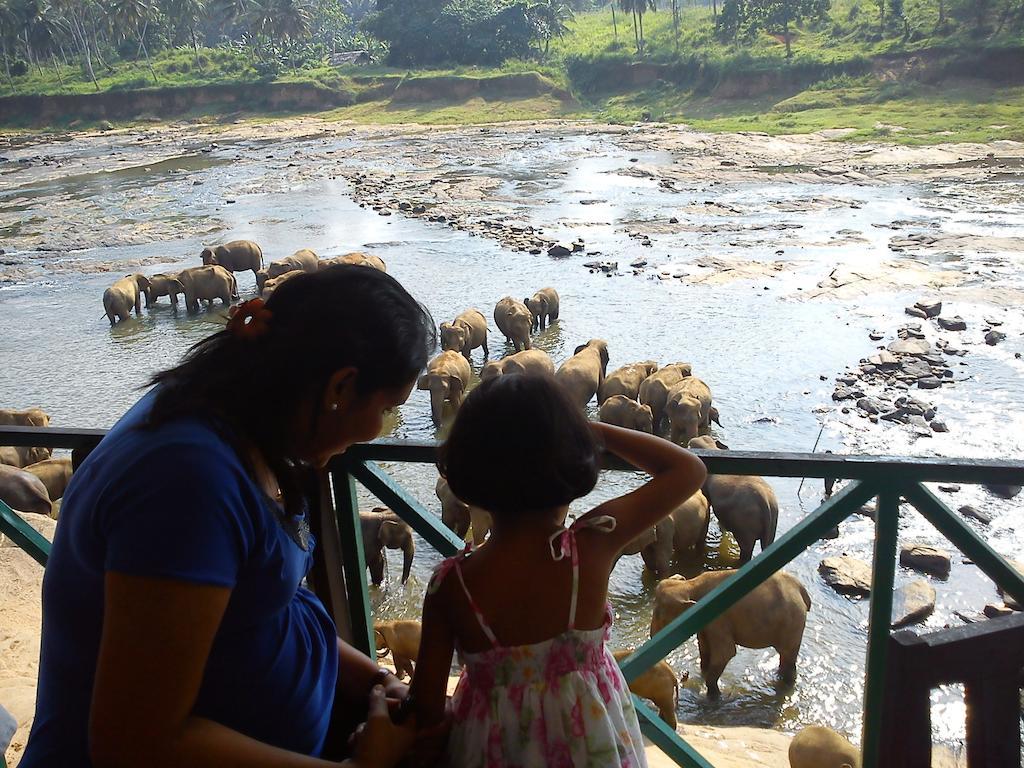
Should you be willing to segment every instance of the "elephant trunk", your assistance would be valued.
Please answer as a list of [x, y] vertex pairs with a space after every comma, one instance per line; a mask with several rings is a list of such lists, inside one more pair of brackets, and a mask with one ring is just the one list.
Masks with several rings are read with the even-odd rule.
[[403, 547], [404, 556], [403, 561], [402, 585], [406, 583], [410, 575], [412, 563], [415, 551], [415, 544], [413, 538], [410, 533]]
[[437, 427], [441, 426], [445, 397], [445, 391], [443, 387], [435, 385], [430, 388], [431, 410], [431, 415], [434, 426]]

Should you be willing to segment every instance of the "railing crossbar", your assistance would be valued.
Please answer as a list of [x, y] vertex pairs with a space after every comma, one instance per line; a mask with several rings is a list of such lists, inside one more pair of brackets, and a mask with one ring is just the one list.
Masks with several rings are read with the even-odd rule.
[[46, 566], [51, 548], [51, 543], [4, 502], [0, 500], [0, 532], [10, 537], [14, 544], [22, 549], [41, 565]]
[[677, 732], [666, 724], [644, 701], [634, 694], [632, 698], [637, 712], [642, 733], [664, 752], [671, 759], [678, 765], [684, 768], [714, 768], [704, 757], [679, 736]]

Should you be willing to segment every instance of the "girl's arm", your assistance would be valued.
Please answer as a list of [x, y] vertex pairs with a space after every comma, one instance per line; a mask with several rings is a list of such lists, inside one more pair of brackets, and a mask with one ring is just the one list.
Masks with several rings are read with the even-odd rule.
[[444, 717], [447, 688], [454, 649], [454, 635], [446, 615], [444, 595], [446, 586], [444, 581], [436, 592], [428, 593], [424, 602], [420, 648], [410, 693], [418, 726], [425, 729], [440, 724]]
[[[96, 768], [175, 767], [208, 768], [332, 768], [339, 764], [272, 747], [215, 722], [192, 715], [212, 643], [231, 594], [231, 589], [108, 572], [105, 580], [103, 625], [90, 713], [89, 734], [89, 755]], [[360, 768], [390, 768], [411, 742], [412, 734], [376, 719], [366, 729], [378, 735], [385, 726], [392, 728], [388, 742], [396, 751], [374, 756], [373, 762], [357, 761], [347, 765]]]
[[611, 554], [616, 554], [630, 541], [665, 517], [702, 487], [706, 474], [704, 463], [691, 452], [667, 440], [637, 431], [594, 422], [592, 428], [607, 450], [650, 475], [651, 479], [641, 487], [627, 494], [603, 503], [590, 512], [585, 517], [607, 515], [616, 519], [616, 528], [611, 534], [594, 537], [595, 542], [605, 542]]

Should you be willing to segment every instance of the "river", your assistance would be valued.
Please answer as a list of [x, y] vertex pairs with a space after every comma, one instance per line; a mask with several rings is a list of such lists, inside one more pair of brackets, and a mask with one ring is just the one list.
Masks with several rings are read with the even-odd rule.
[[[1020, 301], [1024, 293], [1024, 193], [1020, 145], [912, 151], [831, 141], [702, 136], [679, 128], [552, 124], [433, 130], [300, 124], [297, 129], [193, 126], [52, 138], [7, 138], [0, 146], [0, 402], [5, 407], [43, 406], [60, 427], [108, 427], [138, 396], [146, 380], [223, 322], [220, 306], [192, 317], [159, 303], [140, 318], [111, 329], [102, 314], [101, 293], [122, 272], [169, 272], [196, 263], [203, 244], [241, 237], [257, 240], [270, 260], [307, 246], [325, 257], [359, 249], [375, 252], [440, 322], [473, 305], [489, 318], [496, 300], [555, 285], [562, 297], [562, 318], [534, 340], [559, 363], [592, 336], [608, 340], [612, 368], [636, 360], [687, 361], [711, 387], [724, 425], [715, 434], [736, 450], [810, 451], [822, 429], [818, 451], [1009, 458], [1024, 457], [1024, 401]], [[688, 722], [796, 729], [810, 723], [827, 724], [859, 740], [868, 604], [834, 594], [816, 573], [821, 558], [845, 552], [869, 561], [874, 524], [857, 515], [842, 525], [840, 539], [820, 541], [788, 567], [810, 590], [813, 600], [794, 689], [776, 690], [774, 651], [741, 651], [722, 677], [722, 699], [710, 703], [703, 694], [693, 640], [668, 659], [678, 671], [691, 673], [680, 694], [680, 718]], [[924, 437], [899, 424], [873, 424], [831, 400], [836, 376], [892, 339], [906, 321], [922, 323], [929, 338], [951, 338], [967, 350], [952, 386], [926, 393], [951, 431]], [[611, 580], [615, 646], [632, 648], [647, 638], [653, 587], [638, 556], [622, 559]], [[931, 581], [939, 597], [926, 629], [962, 623], [953, 611], [975, 613], [997, 597], [991, 583], [954, 551], [951, 578]], [[1007, 502], [967, 485], [959, 492], [942, 494], [952, 507], [970, 503], [995, 517], [989, 526], [971, 521], [1001, 553], [1012, 556], [1024, 550], [1024, 496]], [[392, 553], [389, 580], [372, 595], [377, 617], [416, 617], [436, 554], [420, 541], [410, 584], [398, 584], [399, 562]], [[821, 481], [774, 480], [783, 532], [822, 501]], [[549, 240], [585, 240], [585, 251], [560, 260], [508, 248], [510, 227], [542, 229]], [[968, 332], [950, 335], [904, 315], [904, 307], [932, 294], [968, 321]], [[953, 746], [963, 738], [963, 701], [956, 691], [938, 691], [933, 700], [935, 738]], [[415, 391], [389, 432], [395, 438], [434, 438], [427, 393]], [[437, 510], [432, 466], [399, 465], [393, 474], [430, 508]], [[901, 519], [900, 538], [954, 548], [910, 510]], [[637, 483], [636, 476], [606, 472], [594, 494], [574, 507], [578, 512]], [[737, 550], [712, 523], [706, 567], [733, 566]], [[993, 347], [982, 342], [983, 317], [997, 322], [1008, 338]], [[398, 209], [406, 201], [448, 214], [444, 224]], [[583, 267], [594, 259], [619, 262], [611, 274]], [[238, 275], [243, 298], [255, 292], [251, 274]], [[505, 351], [492, 323], [491, 354]], [[900, 568], [898, 585], [919, 577]], [[383, 191], [369, 194], [362, 173]], [[855, 273], [856, 284], [828, 277]], [[908, 245], [893, 239], [927, 234]]]

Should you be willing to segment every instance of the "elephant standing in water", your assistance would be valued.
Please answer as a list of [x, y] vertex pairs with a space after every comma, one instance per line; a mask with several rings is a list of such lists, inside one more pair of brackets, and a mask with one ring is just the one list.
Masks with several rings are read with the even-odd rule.
[[446, 351], [451, 350], [461, 352], [468, 361], [472, 350], [482, 346], [485, 358], [489, 356], [487, 338], [488, 330], [486, 318], [479, 310], [472, 308], [460, 313], [452, 323], [445, 322], [440, 325], [441, 348]]
[[529, 349], [509, 355], [497, 361], [490, 361], [483, 366], [480, 373], [481, 381], [507, 374], [555, 375], [555, 366], [549, 355], [541, 349]]
[[615, 395], [602, 402], [599, 412], [599, 420], [604, 423], [653, 434], [653, 416], [649, 406], [643, 405], [623, 395]]
[[472, 531], [472, 539], [474, 546], [478, 546], [484, 542], [490, 530], [492, 523], [491, 514], [480, 508], [466, 504], [453, 493], [444, 477], [439, 477], [435, 487], [435, 492], [442, 505], [442, 522], [460, 538], [464, 540], [469, 532]]
[[157, 301], [160, 297], [169, 296], [172, 306], [176, 307], [178, 302], [177, 296], [181, 291], [181, 284], [176, 274], [156, 274], [150, 277], [150, 286], [146, 293], [146, 306], [147, 308]]
[[427, 366], [427, 373], [420, 377], [417, 384], [419, 390], [430, 390], [432, 421], [436, 428], [441, 425], [443, 415], [444, 403], [449, 402], [454, 412], [460, 407], [472, 376], [472, 371], [469, 363], [463, 355], [458, 352], [449, 350], [441, 353], [430, 361]]
[[218, 265], [231, 272], [252, 271], [255, 279], [259, 279], [257, 274], [263, 265], [263, 255], [260, 246], [253, 241], [245, 240], [236, 240], [221, 245], [203, 248], [200, 255], [204, 265]]
[[707, 384], [697, 377], [691, 376], [684, 378], [669, 390], [665, 411], [670, 423], [670, 439], [674, 442], [686, 442], [708, 431], [712, 398], [711, 391]]
[[51, 502], [61, 499], [70, 481], [72, 473], [72, 462], [70, 458], [63, 457], [61, 458], [50, 458], [25, 466], [25, 471], [38, 477], [43, 483], [46, 488]]
[[638, 398], [641, 403], [650, 406], [653, 414], [655, 431], [659, 430], [665, 412], [669, 391], [682, 380], [692, 374], [692, 366], [688, 363], [674, 363], [661, 368], [642, 381], [638, 391]]
[[185, 294], [186, 308], [190, 311], [194, 312], [199, 310], [199, 301], [204, 300], [211, 304], [213, 300], [220, 299], [225, 306], [229, 306], [237, 296], [237, 285], [234, 275], [222, 266], [216, 265], [188, 268], [179, 273], [177, 280], [180, 291]]
[[265, 269], [260, 269], [256, 274], [257, 291], [262, 294], [267, 281], [281, 276], [292, 271], [311, 272], [318, 272], [320, 260], [318, 255], [310, 249], [301, 249], [282, 259], [271, 262]]
[[363, 252], [351, 252], [344, 255], [322, 259], [319, 263], [319, 269], [323, 269], [337, 265], [346, 265], [367, 266], [383, 272], [387, 272], [386, 264], [382, 258], [376, 255]]
[[147, 293], [150, 287], [150, 281], [146, 276], [139, 274], [132, 274], [118, 280], [110, 287], [105, 290], [102, 298], [105, 314], [112, 327], [119, 321], [124, 322], [130, 318], [130, 312], [134, 308], [136, 317], [141, 317], [142, 305], [141, 301], [142, 295]]
[[601, 387], [598, 397], [600, 404], [616, 395], [622, 395], [633, 400], [637, 400], [642, 382], [658, 370], [658, 364], [653, 361], [644, 361], [620, 367], [607, 376]]
[[385, 549], [403, 550], [403, 561], [402, 584], [408, 580], [415, 550], [411, 527], [390, 509], [383, 507], [378, 507], [367, 513], [359, 512], [365, 559], [374, 585], [379, 585], [383, 582], [386, 570], [386, 560]]
[[607, 342], [601, 339], [591, 339], [587, 343], [576, 348], [574, 355], [564, 362], [557, 372], [556, 377], [570, 397], [579, 407], [584, 408], [597, 393], [604, 380], [609, 359]]
[[548, 287], [538, 291], [531, 297], [525, 298], [523, 302], [531, 312], [532, 318], [532, 331], [544, 330], [550, 322], [556, 321], [559, 316], [559, 307], [560, 301], [558, 293], [554, 288]]
[[414, 673], [414, 661], [418, 658], [421, 641], [422, 629], [421, 622], [414, 620], [393, 620], [374, 622], [374, 637], [377, 655], [385, 655], [391, 653], [397, 676], [401, 678], [407, 675], [411, 677]]
[[533, 324], [533, 317], [526, 305], [510, 297], [505, 297], [497, 303], [494, 312], [494, 319], [498, 328], [503, 334], [507, 342], [513, 343], [516, 352], [532, 349], [530, 335]]
[[[751, 559], [755, 543], [760, 539], [762, 551], [773, 543], [776, 533], [778, 517], [778, 501], [773, 489], [764, 479], [758, 476], [716, 475], [708, 473], [703, 490], [722, 528], [732, 533], [740, 548], [740, 563], [744, 564]], [[691, 449], [718, 450], [728, 448], [709, 436], [705, 435], [690, 440], [687, 446]]]

